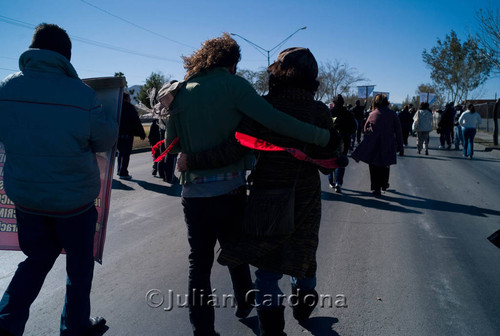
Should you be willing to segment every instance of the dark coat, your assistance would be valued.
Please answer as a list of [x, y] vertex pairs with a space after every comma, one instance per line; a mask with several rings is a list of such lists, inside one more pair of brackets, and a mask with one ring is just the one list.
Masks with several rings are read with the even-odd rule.
[[377, 166], [388, 166], [397, 163], [396, 153], [403, 150], [402, 130], [399, 119], [395, 112], [386, 107], [382, 107], [375, 110], [369, 114], [365, 127], [365, 135], [362, 141], [351, 155], [354, 160]]
[[[317, 166], [312, 164], [294, 159], [288, 152], [263, 152], [259, 154], [257, 163], [251, 175], [254, 185], [272, 188], [291, 187], [298, 176], [295, 191], [295, 231], [289, 236], [258, 238], [244, 235], [231, 246], [227, 246], [222, 250], [218, 260], [223, 265], [234, 266], [244, 262], [266, 270], [281, 274], [286, 274], [297, 277], [314, 277], [316, 273], [316, 252], [318, 244], [318, 235], [321, 216], [321, 185]], [[303, 121], [315, 124], [324, 128], [332, 128], [333, 124], [327, 107], [323, 103], [314, 101], [312, 95], [306, 97], [300, 94], [294, 95], [290, 92], [286, 95], [270, 95], [265, 98], [276, 108]], [[248, 133], [279, 146], [304, 149], [305, 144], [297, 140], [279, 135], [257, 123], [249, 124]], [[305, 152], [313, 158], [326, 158], [334, 156], [324, 148], [307, 144]]]
[[122, 111], [120, 121], [119, 131], [119, 135], [123, 135], [138, 136], [143, 140], [146, 136], [144, 129], [138, 115], [137, 111], [133, 105], [129, 102], [123, 101], [122, 106]]
[[454, 114], [453, 107], [447, 106], [441, 116], [441, 118], [438, 124], [438, 127], [446, 129], [449, 129], [453, 127], [454, 123]]
[[344, 107], [342, 106], [340, 107], [334, 106], [331, 112], [332, 118], [335, 118], [334, 124], [334, 128], [338, 131], [342, 138], [343, 146], [343, 154], [347, 155], [350, 145], [350, 139], [352, 134], [356, 132], [357, 128], [357, 124], [353, 114]]

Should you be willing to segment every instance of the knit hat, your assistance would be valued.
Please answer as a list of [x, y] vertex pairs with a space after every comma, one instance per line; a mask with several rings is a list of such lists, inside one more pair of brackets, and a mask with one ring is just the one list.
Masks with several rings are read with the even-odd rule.
[[316, 78], [318, 74], [318, 65], [314, 56], [308, 48], [296, 47], [291, 47], [293, 48], [288, 48], [282, 51], [278, 54], [277, 61], [272, 64], [268, 67], [268, 72], [272, 73], [278, 69], [285, 70], [283, 69], [293, 68], [297, 71], [303, 72], [303, 74]]

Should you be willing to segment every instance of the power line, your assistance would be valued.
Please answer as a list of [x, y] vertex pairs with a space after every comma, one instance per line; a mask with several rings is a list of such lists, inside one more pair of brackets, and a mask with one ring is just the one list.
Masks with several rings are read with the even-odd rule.
[[[183, 63], [179, 60], [175, 60], [153, 55], [143, 53], [132, 50], [119, 47], [113, 45], [84, 38], [72, 35], [69, 35], [71, 38], [73, 40], [92, 45], [124, 53], [155, 59], [177, 63]], [[0, 21], [10, 24], [33, 30], [36, 26], [25, 22], [10, 18], [0, 15]]]
[[116, 18], [129, 24], [135, 27], [143, 30], [163, 38], [167, 40], [192, 49], [196, 49], [196, 47], [180, 42], [163, 35], [151, 30], [141, 26], [121, 17], [101, 8], [88, 2], [84, 0], [79, 0], [82, 2], [90, 6], [95, 8], [100, 11], [105, 13]]

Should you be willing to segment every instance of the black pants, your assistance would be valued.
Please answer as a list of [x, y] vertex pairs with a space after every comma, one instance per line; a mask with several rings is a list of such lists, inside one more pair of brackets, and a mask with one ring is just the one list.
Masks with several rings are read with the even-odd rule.
[[441, 129], [440, 140], [440, 144], [444, 147], [445, 145], [449, 147], [450, 145], [451, 147], [451, 138], [452, 128], [450, 127], [443, 127]]
[[[188, 233], [188, 241], [190, 245], [189, 264], [188, 296], [189, 304], [189, 316], [195, 336], [202, 335], [215, 336], [214, 322], [215, 308], [208, 302], [212, 287], [210, 280], [211, 270], [214, 259], [214, 250], [217, 240], [223, 249], [226, 243], [240, 233], [246, 199], [246, 189], [242, 188], [235, 192], [215, 197], [195, 198], [183, 198], [182, 201]], [[237, 303], [239, 298], [244, 298], [246, 293], [252, 289], [252, 283], [248, 264], [229, 269]], [[215, 292], [218, 296], [226, 293]]]
[[371, 190], [376, 190], [380, 191], [380, 189], [385, 188], [383, 189], [387, 188], [388, 184], [390, 171], [390, 167], [388, 166], [377, 166], [373, 165], [369, 165], [371, 184]]
[[118, 157], [118, 163], [117, 172], [119, 176], [125, 176], [129, 175], [128, 168], [129, 163], [133, 145], [133, 135], [120, 135], [117, 143]]

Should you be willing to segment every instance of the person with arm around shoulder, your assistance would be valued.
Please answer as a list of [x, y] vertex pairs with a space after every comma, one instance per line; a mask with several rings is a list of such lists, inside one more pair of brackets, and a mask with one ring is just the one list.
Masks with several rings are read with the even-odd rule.
[[[170, 108], [171, 114], [167, 121], [166, 146], [169, 146], [177, 137], [179, 142], [174, 149], [174, 153], [179, 151], [190, 154], [204, 151], [217, 146], [233, 136], [242, 119], [246, 116], [281, 134], [293, 137], [306, 142], [328, 147], [334, 133], [300, 121], [276, 109], [256, 92], [248, 81], [236, 75], [236, 66], [240, 59], [240, 49], [235, 40], [226, 33], [219, 37], [205, 41], [200, 49], [184, 59], [184, 66], [187, 71], [182, 88], [178, 91]], [[209, 297], [202, 293], [210, 293], [212, 288], [210, 280], [211, 269], [214, 259], [214, 246], [218, 240], [223, 250], [230, 239], [241, 232], [244, 211], [246, 203], [246, 171], [252, 168], [252, 159], [250, 155], [246, 155], [240, 159], [228, 165], [211, 169], [192, 169], [181, 172], [182, 200], [190, 248], [189, 260], [188, 293], [189, 316], [194, 335], [217, 335], [214, 324], [214, 307], [208, 302]], [[248, 316], [253, 306], [253, 301], [249, 301], [247, 295], [253, 288], [248, 264], [243, 264], [229, 268], [235, 294], [237, 309], [235, 315], [240, 318]]]
[[474, 138], [477, 132], [477, 128], [481, 125], [482, 119], [480, 115], [476, 112], [473, 104], [469, 104], [467, 109], [460, 117], [458, 121], [460, 126], [462, 127], [463, 141], [463, 156], [472, 159], [474, 152]]

